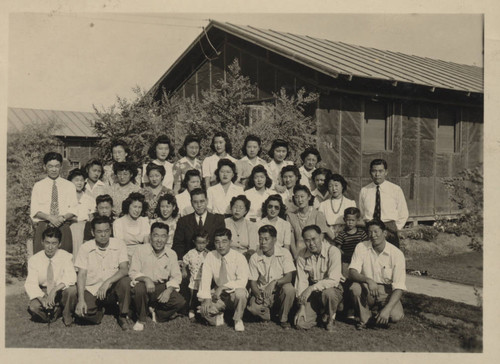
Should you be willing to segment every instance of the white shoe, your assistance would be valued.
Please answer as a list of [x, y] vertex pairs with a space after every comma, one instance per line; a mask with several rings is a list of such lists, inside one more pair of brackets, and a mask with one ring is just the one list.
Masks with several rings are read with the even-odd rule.
[[235, 322], [235, 331], [241, 332], [245, 330], [245, 328], [242, 320], [239, 320]]
[[156, 317], [156, 313], [154, 308], [153, 307], [149, 307], [149, 311], [150, 311], [152, 318], [152, 320], [155, 324], [157, 322]]
[[215, 320], [215, 326], [220, 326], [224, 325], [224, 313], [220, 313], [216, 315]]
[[133, 325], [133, 330], [136, 331], [143, 331], [144, 329], [144, 324], [138, 321]]
[[195, 314], [194, 311], [189, 311], [188, 316], [189, 319], [193, 319], [195, 318]]

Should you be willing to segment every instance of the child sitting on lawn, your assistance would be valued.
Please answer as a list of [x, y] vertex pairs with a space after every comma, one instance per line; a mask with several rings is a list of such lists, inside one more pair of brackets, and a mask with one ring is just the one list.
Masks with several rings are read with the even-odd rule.
[[199, 302], [197, 296], [201, 279], [202, 265], [205, 258], [208, 252], [207, 248], [208, 242], [208, 232], [204, 230], [201, 230], [194, 235], [193, 240], [196, 247], [184, 255], [183, 260], [182, 273], [183, 279], [187, 278], [189, 269], [190, 278], [189, 287], [190, 291], [189, 312], [188, 316], [190, 320], [194, 320], [197, 306], [199, 306]]
[[[344, 230], [340, 231], [334, 240], [334, 244], [342, 250], [342, 274], [346, 279], [348, 276], [348, 268], [352, 258], [356, 245], [363, 241], [367, 241], [368, 238], [364, 229], [356, 226], [360, 218], [360, 210], [355, 207], [349, 207], [344, 210], [344, 219], [345, 225]], [[349, 279], [343, 282], [344, 294], [344, 310], [349, 318], [353, 318], [354, 304], [349, 293], [349, 289], [352, 283]]]

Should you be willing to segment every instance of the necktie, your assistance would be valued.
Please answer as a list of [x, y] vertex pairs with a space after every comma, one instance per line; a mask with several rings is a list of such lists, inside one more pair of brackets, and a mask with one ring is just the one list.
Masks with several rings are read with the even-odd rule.
[[55, 285], [53, 268], [51, 259], [49, 259], [49, 262], [47, 270], [47, 294], [51, 292]]
[[380, 191], [380, 187], [381, 186], [377, 185], [376, 196], [375, 207], [373, 215], [373, 219], [376, 220], [381, 220], [381, 204]]
[[228, 281], [227, 264], [226, 259], [227, 258], [223, 257], [221, 259], [221, 265], [219, 273], [219, 282], [218, 286], [220, 287], [225, 285]]
[[201, 228], [202, 230], [203, 226], [202, 216], [199, 217], [199, 221], [198, 226], [200, 230]]
[[58, 196], [58, 192], [56, 182], [54, 179], [52, 190], [51, 202], [50, 209], [50, 215], [59, 215]]

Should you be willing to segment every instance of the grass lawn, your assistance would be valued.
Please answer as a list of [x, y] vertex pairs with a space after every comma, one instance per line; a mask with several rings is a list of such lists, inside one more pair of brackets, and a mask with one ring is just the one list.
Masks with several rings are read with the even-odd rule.
[[335, 333], [329, 333], [318, 327], [308, 331], [289, 330], [285, 331], [273, 323], [250, 322], [245, 324], [246, 328], [245, 332], [237, 334], [232, 327], [208, 327], [198, 323], [190, 323], [186, 316], [163, 324], [148, 324], [144, 332], [122, 332], [112, 316], [105, 316], [102, 323], [97, 326], [80, 326], [76, 325], [66, 328], [60, 320], [52, 324], [49, 331], [48, 324], [32, 323], [26, 310], [28, 300], [25, 293], [6, 297], [5, 347], [58, 348], [154, 349], [207, 350], [254, 350], [295, 351], [383, 351], [406, 352], [461, 352], [482, 350], [482, 309], [442, 299], [412, 294], [405, 295], [403, 303], [406, 315], [404, 320], [388, 329], [357, 331], [353, 325], [337, 321]]
[[452, 234], [448, 234], [440, 233], [434, 242], [428, 242], [421, 240], [406, 239], [402, 241], [402, 249], [405, 255], [406, 261], [406, 268], [414, 270], [428, 271], [428, 276], [432, 278], [445, 280], [470, 285], [483, 286], [483, 253], [471, 251], [467, 246], [469, 239], [464, 236], [458, 237]]

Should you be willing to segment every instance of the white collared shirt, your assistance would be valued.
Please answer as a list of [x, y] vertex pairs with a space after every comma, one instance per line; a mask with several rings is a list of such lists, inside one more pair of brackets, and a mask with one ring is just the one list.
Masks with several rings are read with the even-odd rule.
[[[31, 198], [31, 208], [30, 215], [35, 223], [43, 220], [34, 217], [39, 212], [50, 214], [50, 210], [52, 194], [52, 191], [54, 180], [48, 177], [36, 182], [33, 188]], [[57, 188], [59, 215], [65, 215], [68, 213], [77, 214], [77, 206], [78, 204], [75, 185], [71, 182], [60, 177], [55, 180]]]
[[280, 279], [288, 273], [296, 270], [291, 254], [287, 249], [276, 246], [274, 253], [271, 257], [267, 257], [260, 249], [252, 255], [249, 261], [249, 280], [256, 281], [259, 289], [263, 289], [272, 281]]
[[254, 218], [257, 219], [261, 217], [262, 213], [262, 205], [266, 199], [270, 196], [271, 192], [268, 188], [264, 188], [260, 191], [257, 191], [254, 187], [250, 189], [243, 192], [251, 203], [249, 212], [246, 217], [248, 219]]
[[[47, 287], [47, 271], [50, 259], [46, 255], [44, 249], [31, 257], [28, 261], [28, 275], [24, 286], [30, 300], [40, 297], [44, 297], [44, 293], [40, 287]], [[54, 275], [54, 282], [56, 286], [62, 283], [65, 285], [64, 289], [76, 283], [76, 273], [74, 268], [71, 254], [59, 248], [51, 259]]]
[[227, 192], [225, 192], [221, 184], [219, 183], [207, 189], [208, 204], [208, 208], [212, 213], [225, 214], [230, 213], [230, 202], [233, 197], [244, 194], [243, 188], [230, 182]]
[[125, 243], [127, 248], [129, 259], [133, 256], [135, 250], [139, 245], [144, 243], [145, 238], [150, 234], [149, 218], [140, 216], [137, 220], [133, 220], [128, 214], [116, 219], [113, 223], [113, 236]]
[[[402, 229], [407, 221], [409, 214], [406, 201], [401, 187], [386, 180], [380, 186], [381, 218], [382, 222], [395, 221], [398, 229]], [[366, 221], [372, 220], [375, 206], [376, 196], [376, 186], [373, 182], [361, 189], [359, 197], [359, 210], [360, 208], [362, 218]]]
[[87, 271], [87, 273], [85, 289], [95, 296], [103, 282], [118, 272], [120, 263], [129, 261], [125, 244], [117, 238], [110, 237], [109, 244], [104, 251], [98, 248], [95, 239], [85, 242], [80, 248], [74, 266]]
[[153, 282], [166, 283], [167, 288], [172, 287], [179, 291], [182, 279], [182, 275], [178, 264], [177, 255], [172, 249], [165, 247], [164, 251], [157, 257], [151, 244], [143, 244], [145, 245], [138, 246], [133, 255], [131, 261], [129, 273], [130, 278], [135, 281], [140, 277], [149, 277]]
[[195, 211], [194, 215], [195, 219], [197, 225], [200, 225], [199, 224], [200, 216], [203, 224], [204, 226], [207, 216], [208, 212], [206, 209], [205, 211], [202, 215], [198, 215]]
[[88, 194], [84, 193], [83, 193], [79, 201], [77, 197], [78, 202], [76, 211], [77, 221], [85, 221], [89, 220], [89, 215], [92, 213], [96, 210], [96, 203], [95, 198]]
[[256, 157], [253, 162], [246, 156], [243, 157], [237, 161], [236, 165], [238, 178], [238, 182], [241, 182], [241, 180], [245, 180], [242, 182], [246, 183], [246, 179], [251, 175], [251, 172], [254, 167], [258, 165], [266, 166], [266, 161], [259, 157]]
[[189, 191], [186, 189], [181, 193], [175, 196], [180, 216], [184, 216], [194, 212], [194, 210], [191, 203], [191, 197]]
[[370, 241], [366, 241], [358, 244], [355, 249], [352, 258], [349, 269], [354, 269], [365, 276], [380, 284], [391, 284], [393, 290], [396, 289], [406, 290], [405, 279], [406, 281], [406, 271], [404, 254], [398, 248], [386, 241], [384, 250], [379, 254], [374, 250]]
[[312, 180], [312, 173], [316, 170], [314, 169], [310, 171], [307, 171], [304, 166], [299, 167], [299, 171], [301, 175], [300, 184], [303, 185], [307, 186], [311, 192], [313, 189], [311, 188], [315, 185], [314, 184]]
[[303, 249], [299, 254], [297, 261], [297, 267], [296, 290], [297, 296], [300, 296], [303, 291], [310, 286], [310, 281], [316, 282], [312, 286], [317, 291], [322, 291], [328, 288], [337, 287], [343, 279], [341, 271], [342, 266], [340, 249], [322, 240], [322, 248], [319, 255], [312, 254], [308, 249]]
[[107, 186], [103, 181], [99, 180], [95, 183], [93, 187], [92, 188], [88, 182], [89, 180], [87, 177], [85, 187], [85, 193], [91, 197], [96, 198], [100, 195], [103, 195], [107, 193]]
[[[244, 255], [232, 249], [224, 256], [226, 262], [227, 274], [228, 282], [223, 285], [229, 288], [228, 292], [230, 293], [239, 288], [245, 289], [248, 281], [249, 271], [248, 263]], [[210, 251], [205, 258], [202, 268], [202, 274], [200, 288], [198, 295], [199, 299], [211, 299], [211, 285], [213, 279], [218, 288], [220, 284], [219, 278], [219, 274], [222, 260], [222, 256], [216, 251]]]
[[285, 160], [279, 165], [272, 159], [265, 167], [268, 172], [269, 176], [273, 182], [271, 189], [274, 189], [275, 184], [276, 185], [282, 185], [282, 183], [280, 173], [283, 167], [290, 165], [294, 165], [292, 161]]

